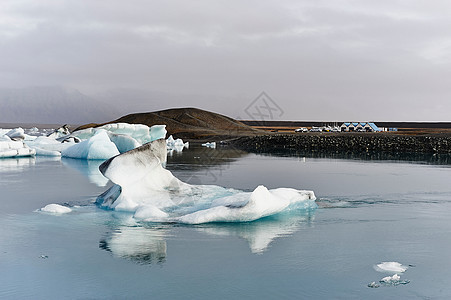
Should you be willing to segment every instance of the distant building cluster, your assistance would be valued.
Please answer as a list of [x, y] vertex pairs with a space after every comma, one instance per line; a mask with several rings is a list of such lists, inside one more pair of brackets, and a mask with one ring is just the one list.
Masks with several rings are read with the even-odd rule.
[[359, 132], [378, 132], [382, 131], [375, 123], [371, 122], [344, 122], [340, 127], [340, 131], [343, 132], [350, 132], [354, 131]]
[[314, 126], [309, 129], [305, 127], [295, 129], [295, 132], [299, 133], [302, 132], [374, 132], [393, 131], [397, 131], [397, 128], [387, 128], [379, 127], [373, 122], [345, 122], [340, 126], [330, 126], [316, 127]]

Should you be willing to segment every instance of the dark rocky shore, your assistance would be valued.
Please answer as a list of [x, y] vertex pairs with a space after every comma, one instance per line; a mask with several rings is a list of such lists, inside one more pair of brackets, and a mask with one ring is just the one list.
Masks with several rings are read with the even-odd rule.
[[451, 154], [451, 135], [443, 134], [408, 135], [385, 133], [320, 133], [316, 134], [310, 133], [302, 134], [279, 134], [248, 136], [235, 139], [232, 143], [235, 147], [249, 152], [260, 153], [274, 153], [312, 151], [345, 152], [361, 153], [368, 152], [372, 153], [376, 152], [395, 153], [417, 153], [440, 154]]

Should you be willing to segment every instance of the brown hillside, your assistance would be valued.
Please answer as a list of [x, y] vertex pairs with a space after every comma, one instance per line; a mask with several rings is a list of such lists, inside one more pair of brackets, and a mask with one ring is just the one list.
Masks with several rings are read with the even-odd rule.
[[187, 139], [200, 139], [217, 138], [223, 139], [246, 135], [258, 134], [260, 131], [226, 116], [211, 112], [195, 108], [178, 108], [174, 109], [170, 109], [154, 112], [129, 114], [113, 121], [102, 124], [89, 124], [78, 127], [76, 130], [92, 127], [95, 127], [110, 123], [118, 123], [143, 124], [149, 126], [160, 124], [165, 124], [169, 135], [173, 135], [178, 138]]

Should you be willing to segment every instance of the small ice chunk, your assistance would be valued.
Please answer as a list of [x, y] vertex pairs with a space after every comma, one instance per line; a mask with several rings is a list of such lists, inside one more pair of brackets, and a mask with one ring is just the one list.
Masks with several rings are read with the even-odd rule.
[[208, 143], [203, 143], [202, 146], [212, 148], [216, 148], [216, 142], [206, 142]]
[[61, 214], [68, 213], [72, 211], [71, 208], [57, 204], [49, 204], [47, 205], [39, 210], [39, 211], [44, 212], [57, 214]]
[[369, 283], [368, 286], [368, 287], [373, 288], [379, 288], [380, 286], [380, 285], [373, 281], [374, 282]]
[[397, 274], [392, 275], [394, 276], [388, 276], [381, 279], [380, 282], [387, 283], [391, 283], [398, 282], [400, 280], [400, 276]]
[[379, 272], [396, 273], [401, 273], [405, 272], [408, 268], [409, 267], [405, 266], [398, 262], [383, 262], [379, 264], [378, 263], [375, 267], [375, 270]]

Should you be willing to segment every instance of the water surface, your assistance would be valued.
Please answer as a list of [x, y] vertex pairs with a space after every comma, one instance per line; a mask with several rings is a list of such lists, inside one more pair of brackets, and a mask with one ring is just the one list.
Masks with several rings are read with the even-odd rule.
[[[192, 226], [178, 224], [136, 223], [129, 214], [102, 210], [93, 205], [94, 198], [109, 186], [97, 171], [99, 162], [61, 159], [36, 158], [0, 160], [0, 183], [2, 208], [0, 214], [0, 298], [23, 299], [188, 299], [234, 298], [267, 299], [281, 298], [314, 299], [377, 299], [393, 297], [413, 299], [435, 298], [446, 299], [451, 297], [449, 270], [451, 266], [451, 193], [449, 160], [414, 159], [391, 160], [294, 156], [283, 157], [249, 154], [231, 149], [207, 149], [194, 147], [180, 154], [175, 153], [169, 158], [167, 167], [179, 178], [194, 184], [213, 184], [250, 191], [262, 183], [269, 188], [290, 187], [315, 191], [319, 208], [315, 210], [288, 212], [254, 222], [237, 224], [207, 224]], [[400, 277], [411, 281], [406, 285], [369, 288], [368, 284], [388, 275], [377, 272], [372, 266], [384, 261], [395, 261], [412, 266]], [[50, 203], [75, 206], [72, 213], [57, 216], [34, 211]]]

